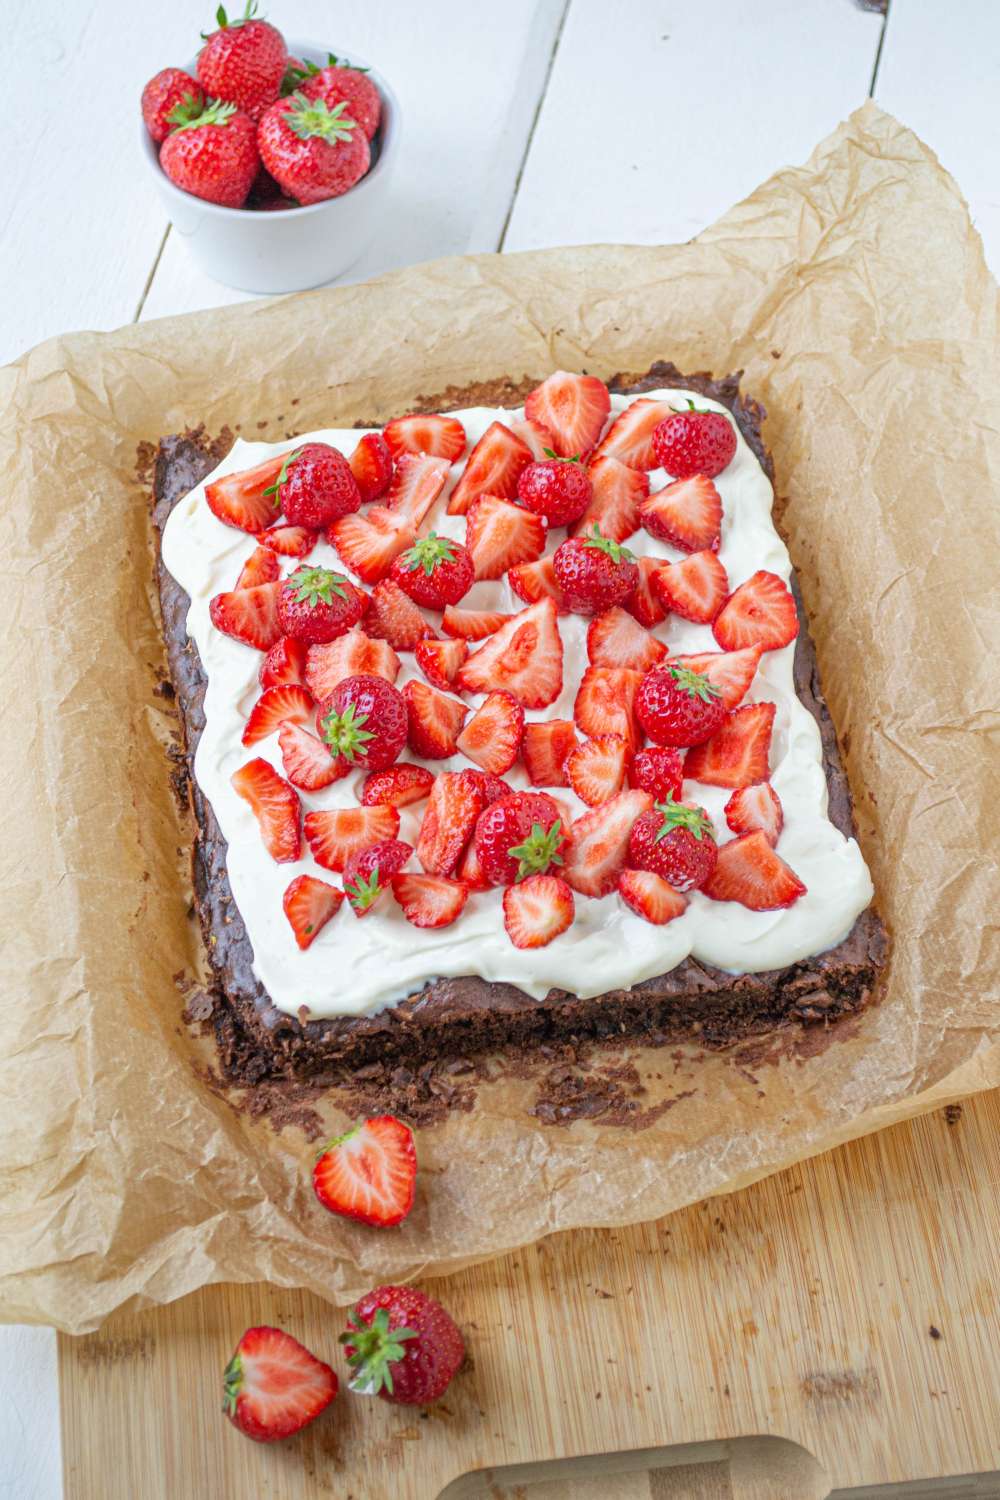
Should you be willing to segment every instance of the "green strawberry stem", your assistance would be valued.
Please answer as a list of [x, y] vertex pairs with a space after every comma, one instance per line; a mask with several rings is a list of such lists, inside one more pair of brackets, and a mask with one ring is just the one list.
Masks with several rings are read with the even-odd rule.
[[[176, 134], [184, 130], [198, 128], [204, 126], [225, 126], [236, 112], [236, 105], [216, 99], [209, 99], [200, 113], [196, 113], [177, 124], [172, 134]], [[179, 104], [171, 114], [170, 119], [181, 106]]]
[[333, 571], [319, 567], [308, 568], [303, 566], [297, 569], [288, 580], [297, 603], [306, 603], [311, 610], [321, 602], [327, 605], [333, 605], [333, 594], [346, 599], [347, 595], [344, 586], [347, 582], [347, 578]]
[[243, 1369], [240, 1355], [236, 1352], [224, 1371], [224, 1389], [223, 1412], [231, 1416], [235, 1415], [238, 1396], [242, 1388], [243, 1380]]
[[715, 699], [722, 696], [722, 690], [714, 684], [703, 674], [693, 669], [678, 665], [671, 665], [668, 670], [679, 688], [706, 703], [710, 703]]
[[344, 888], [350, 902], [355, 911], [365, 911], [370, 908], [382, 890], [379, 880], [379, 868], [376, 864], [367, 880], [362, 876], [358, 876], [352, 881], [347, 883]]
[[434, 531], [425, 537], [418, 539], [414, 546], [404, 553], [403, 560], [407, 571], [415, 571], [422, 567], [429, 578], [440, 563], [447, 563], [455, 561], [454, 542], [446, 537], [439, 537]]
[[275, 508], [279, 506], [278, 492], [287, 480], [290, 466], [301, 454], [301, 449], [291, 450], [285, 457], [282, 467], [274, 483], [263, 491], [264, 497], [275, 495], [274, 504]]
[[560, 462], [574, 464], [581, 466], [581, 456], [579, 453], [566, 457], [558, 454], [550, 448], [544, 446], [543, 451], [548, 459]]
[[352, 763], [368, 741], [372, 740], [377, 736], [363, 728], [369, 715], [363, 713], [355, 714], [355, 704], [350, 703], [342, 714], [332, 711], [322, 718], [322, 736], [332, 755], [341, 757]]
[[655, 844], [676, 829], [685, 829], [700, 841], [705, 836], [714, 839], [714, 831], [710, 820], [702, 809], [677, 803], [674, 798], [674, 794], [670, 792], [664, 802], [654, 803], [655, 810], [663, 814], [663, 822], [654, 839]]
[[285, 125], [300, 139], [320, 138], [330, 144], [351, 140], [353, 130], [357, 128], [357, 122], [343, 114], [347, 102], [341, 101], [331, 110], [322, 99], [308, 100], [300, 92], [290, 95], [290, 107], [284, 114]]
[[516, 883], [534, 874], [544, 873], [550, 866], [563, 864], [563, 859], [559, 851], [562, 843], [561, 820], [557, 819], [547, 831], [537, 822], [533, 824], [530, 835], [524, 842], [508, 849], [508, 856], [519, 861]]
[[357, 1394], [374, 1395], [384, 1388], [389, 1394], [393, 1393], [392, 1365], [405, 1357], [403, 1342], [419, 1337], [416, 1331], [408, 1328], [390, 1329], [388, 1309], [378, 1308], [370, 1325], [352, 1313], [349, 1319], [349, 1328], [338, 1340], [343, 1344], [353, 1346], [354, 1352], [348, 1356], [348, 1364], [354, 1369], [348, 1387]]
[[634, 554], [622, 544], [610, 538], [604, 537], [595, 523], [593, 528], [592, 535], [585, 540], [584, 545], [607, 554], [615, 564], [635, 561]]

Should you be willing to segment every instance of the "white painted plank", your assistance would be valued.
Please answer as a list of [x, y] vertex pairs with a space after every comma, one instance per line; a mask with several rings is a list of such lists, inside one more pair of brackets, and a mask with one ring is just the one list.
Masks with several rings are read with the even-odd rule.
[[62, 1495], [61, 1456], [56, 1336], [53, 1329], [8, 1326], [0, 1328], [0, 1495], [3, 1500], [59, 1500]]
[[918, 133], [956, 179], [969, 204], [973, 219], [983, 239], [986, 258], [995, 274], [1000, 275], [1000, 151], [998, 147], [997, 108], [1000, 97], [1000, 7], [995, 0], [963, 0], [960, 6], [941, 6], [925, 0], [892, 0], [875, 93], [876, 102]]
[[[403, 129], [401, 152], [384, 233], [341, 281], [358, 281], [396, 267], [440, 256], [498, 247], [566, 0], [510, 0], [501, 8], [470, 5], [464, 0], [436, 0], [413, 7], [407, 0], [388, 0], [376, 7], [356, 7], [331, 22], [327, 0], [296, 0], [295, 35], [327, 45], [339, 55], [364, 57], [380, 68], [400, 98]], [[141, 314], [148, 318], [246, 300], [249, 294], [222, 287], [198, 271], [178, 237], [170, 235]]]
[[711, 5], [682, 0], [572, 0], [504, 245], [509, 250], [594, 242], [674, 243], [691, 238], [781, 166], [802, 161], [822, 137], [867, 97], [883, 19], [846, 0], [768, 0], [767, 5], [748, 5], [745, 0], [714, 0]]

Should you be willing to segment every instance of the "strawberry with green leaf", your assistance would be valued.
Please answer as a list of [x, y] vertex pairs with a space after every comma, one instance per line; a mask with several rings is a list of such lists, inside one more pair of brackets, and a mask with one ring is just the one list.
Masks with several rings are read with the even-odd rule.
[[343, 872], [344, 890], [354, 915], [360, 918], [369, 914], [386, 891], [391, 888], [394, 877], [404, 869], [413, 852], [413, 847], [404, 841], [395, 838], [380, 841], [349, 856]]
[[278, 616], [282, 633], [308, 645], [328, 642], [345, 633], [358, 623], [364, 613], [366, 602], [364, 594], [343, 575], [329, 569], [301, 565], [281, 583], [278, 598]]
[[287, 48], [281, 33], [272, 25], [256, 16], [257, 0], [248, 0], [243, 16], [230, 20], [224, 7], [220, 5], [216, 12], [217, 31], [203, 36], [204, 44], [197, 61], [199, 82], [210, 96], [232, 102], [255, 122], [259, 121], [264, 111], [278, 96], [286, 66]]
[[406, 702], [399, 690], [385, 678], [374, 674], [360, 674], [341, 680], [330, 696], [321, 703], [317, 712], [317, 731], [331, 755], [355, 767], [371, 770], [384, 769], [395, 762], [407, 740], [408, 718]]
[[160, 148], [160, 165], [170, 180], [182, 190], [207, 201], [233, 208], [242, 208], [256, 176], [260, 162], [254, 123], [249, 116], [237, 110], [235, 105], [212, 98], [201, 111], [175, 125]]
[[311, 442], [292, 450], [286, 455], [280, 472], [274, 482], [264, 493], [272, 498], [276, 515], [280, 509], [289, 524], [317, 531], [325, 529], [343, 516], [360, 510], [362, 496], [347, 459], [335, 448], [325, 443]]
[[462, 1334], [442, 1305], [415, 1287], [382, 1286], [365, 1295], [349, 1315], [347, 1331], [340, 1336], [352, 1371], [349, 1388], [358, 1394], [375, 1395], [395, 1404], [428, 1405], [440, 1399], [464, 1360], [465, 1350]]
[[472, 555], [462, 543], [432, 531], [395, 559], [390, 572], [391, 579], [419, 606], [442, 611], [446, 606], [457, 604], [466, 594], [474, 582], [475, 573]]
[[201, 113], [205, 100], [204, 92], [195, 79], [181, 69], [171, 67], [162, 69], [144, 87], [141, 97], [141, 111], [145, 125], [154, 142], [161, 144], [174, 128]]
[[589, 536], [569, 538], [556, 549], [553, 562], [556, 579], [569, 609], [576, 613], [597, 614], [623, 602], [635, 589], [639, 581], [639, 572], [634, 555], [622, 544], [604, 536], [595, 524]]
[[347, 111], [343, 102], [329, 108], [322, 98], [309, 100], [300, 91], [284, 99], [280, 99], [265, 111], [258, 128], [258, 144], [264, 165], [285, 192], [301, 204], [310, 204], [342, 195], [364, 176], [370, 164], [370, 151], [364, 131]]

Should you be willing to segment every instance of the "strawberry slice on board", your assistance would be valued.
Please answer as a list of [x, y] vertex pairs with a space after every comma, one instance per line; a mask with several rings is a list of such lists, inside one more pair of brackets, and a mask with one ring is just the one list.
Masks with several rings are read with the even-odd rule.
[[659, 466], [653, 449], [652, 436], [658, 424], [673, 413], [669, 403], [646, 397], [640, 397], [630, 403], [615, 419], [595, 451], [594, 458], [613, 457], [630, 468], [646, 472]]
[[425, 810], [416, 846], [416, 855], [426, 873], [439, 876], [450, 876], [456, 868], [466, 845], [472, 836], [477, 820], [486, 805], [482, 787], [474, 775], [463, 772], [442, 772], [436, 779]]
[[622, 789], [625, 779], [627, 752], [625, 741], [619, 736], [606, 736], [587, 741], [572, 751], [566, 762], [566, 774], [571, 788], [584, 803], [592, 807], [608, 802]]
[[742, 700], [756, 673], [763, 652], [760, 646], [752, 646], [729, 652], [708, 652], [671, 657], [669, 664], [683, 666], [703, 674], [711, 684], [720, 690], [724, 704], [729, 710], [737, 707]]
[[382, 496], [389, 487], [393, 471], [392, 455], [382, 435], [378, 433], [366, 433], [359, 441], [348, 462], [364, 503], [368, 503]]
[[338, 1394], [338, 1379], [330, 1366], [315, 1358], [301, 1343], [281, 1329], [258, 1325], [244, 1332], [224, 1373], [224, 1414], [240, 1432], [257, 1442], [271, 1442], [292, 1436], [317, 1418]]
[[438, 640], [438, 639], [418, 641], [414, 648], [415, 662], [430, 683], [443, 691], [448, 691], [452, 688], [459, 669], [468, 656], [468, 647], [465, 641], [460, 639]]
[[763, 652], [778, 649], [787, 645], [798, 636], [799, 624], [795, 601], [786, 584], [775, 573], [760, 569], [726, 599], [713, 624], [713, 632], [720, 646], [727, 652], [757, 645]]
[[259, 542], [271, 551], [281, 556], [295, 557], [300, 560], [308, 555], [314, 547], [319, 535], [317, 531], [301, 526], [282, 525], [270, 527], [259, 534]]
[[525, 417], [520, 419], [510, 417], [507, 424], [512, 432], [529, 447], [534, 462], [541, 462], [547, 459], [555, 449], [555, 440], [553, 435], [543, 424]]
[[307, 812], [304, 821], [305, 836], [313, 857], [320, 866], [338, 873], [342, 872], [350, 855], [384, 839], [395, 838], [399, 831], [399, 812], [395, 807], [381, 805], [372, 807], [344, 808]]
[[287, 684], [266, 689], [255, 704], [248, 718], [242, 734], [242, 743], [249, 747], [277, 731], [282, 723], [288, 721], [300, 725], [309, 723], [315, 711], [315, 704], [312, 695], [305, 687], [295, 684]]
[[514, 500], [517, 493], [517, 482], [522, 470], [532, 459], [532, 450], [503, 423], [494, 420], [470, 454], [463, 473], [450, 497], [448, 508], [450, 514], [465, 515], [473, 502], [482, 495], [489, 494], [502, 499]]
[[391, 1227], [399, 1224], [407, 1217], [413, 1206], [417, 1168], [416, 1152], [412, 1132], [407, 1125], [389, 1114], [370, 1119], [330, 1141], [316, 1159], [313, 1170], [313, 1187], [319, 1202], [331, 1212], [374, 1227]]
[[633, 593], [624, 600], [622, 606], [646, 628], [651, 628], [665, 619], [667, 613], [654, 587], [654, 578], [657, 571], [663, 564], [663, 560], [640, 555], [635, 561], [639, 570], [639, 580]]
[[307, 791], [319, 791], [347, 775], [353, 768], [344, 757], [334, 757], [324, 743], [297, 722], [283, 722], [278, 729], [278, 740], [286, 777], [297, 788]]
[[430, 792], [435, 780], [434, 774], [425, 768], [410, 763], [400, 762], [387, 768], [370, 773], [363, 782], [359, 799], [364, 806], [390, 806], [398, 808], [411, 805], [426, 798]]
[[481, 640], [498, 632], [504, 625], [515, 618], [512, 614], [496, 611], [472, 610], [449, 606], [443, 611], [442, 626], [448, 636], [465, 640]]
[[622, 607], [616, 606], [592, 618], [587, 631], [587, 650], [590, 663], [595, 666], [630, 669], [645, 672], [666, 656], [667, 648]]
[[776, 708], [772, 702], [744, 704], [730, 714], [716, 734], [703, 743], [690, 749], [685, 756], [684, 778], [716, 786], [739, 789], [767, 779], [769, 774], [769, 753]]
[[283, 636], [268, 651], [260, 667], [259, 680], [262, 690], [288, 683], [304, 684], [306, 680], [307, 648], [305, 644], [291, 637]]
[[267, 653], [283, 634], [279, 620], [278, 603], [281, 583], [276, 581], [269, 583], [219, 594], [210, 600], [209, 613], [212, 624], [223, 633], [242, 643]]
[[721, 497], [713, 481], [702, 474], [674, 481], [642, 502], [640, 506], [640, 524], [653, 537], [683, 551], [696, 552], [708, 549], [717, 551], [721, 540], [721, 527], [723, 512]]
[[553, 558], [550, 554], [535, 561], [518, 564], [508, 570], [507, 580], [514, 594], [526, 603], [534, 603], [545, 597], [553, 598], [560, 613], [567, 613], [567, 606], [555, 576]]
[[459, 750], [484, 770], [498, 776], [510, 769], [518, 758], [525, 724], [524, 710], [519, 701], [508, 692], [495, 691], [488, 694], [484, 701], [465, 725], [456, 742]]
[[653, 576], [653, 585], [665, 608], [695, 623], [709, 624], [715, 619], [723, 605], [728, 591], [728, 578], [724, 567], [715, 552], [707, 549], [691, 554], [679, 562], [665, 562], [659, 566]]
[[604, 382], [593, 376], [582, 375], [560, 370], [553, 373], [527, 396], [524, 406], [525, 418], [544, 426], [552, 436], [554, 453], [563, 458], [578, 456], [585, 460], [599, 439], [610, 411], [610, 395]]
[[546, 529], [541, 517], [491, 494], [484, 494], [472, 503], [467, 514], [466, 544], [472, 556], [477, 580], [496, 580], [518, 564], [532, 562], [540, 557], [545, 545]]
[[276, 581], [280, 576], [280, 564], [276, 554], [264, 546], [257, 546], [243, 566], [235, 584], [236, 590], [258, 586]]
[[585, 512], [568, 530], [571, 536], [590, 536], [596, 524], [602, 535], [611, 540], [624, 542], [639, 529], [641, 504], [650, 491], [647, 475], [630, 468], [611, 455], [593, 460], [587, 471], [593, 490], [593, 496]]
[[764, 832], [758, 829], [735, 838], [719, 847], [715, 869], [702, 887], [703, 894], [717, 901], [735, 901], [754, 911], [772, 911], [787, 908], [806, 893], [806, 887], [792, 870], [773, 850]]
[[565, 859], [563, 873], [568, 883], [579, 893], [591, 897], [601, 897], [616, 889], [621, 871], [625, 866], [632, 827], [638, 818], [653, 807], [652, 797], [644, 791], [633, 789], [622, 791], [608, 802], [584, 814], [571, 825], [568, 842], [564, 852]]
[[393, 511], [382, 505], [374, 505], [365, 513], [352, 513], [341, 518], [328, 529], [328, 538], [344, 565], [366, 583], [375, 584], [387, 575], [395, 558], [415, 543], [415, 530], [407, 515], [401, 511]]
[[584, 672], [574, 705], [574, 717], [576, 725], [584, 735], [594, 739], [615, 734], [624, 740], [628, 753], [632, 753], [640, 741], [640, 734], [635, 712], [635, 700], [643, 674], [631, 669], [590, 666]]
[[624, 869], [619, 877], [618, 890], [623, 901], [637, 914], [654, 925], [664, 925], [682, 915], [687, 908], [688, 898], [676, 890], [661, 876], [649, 871]]
[[424, 874], [400, 873], [393, 877], [392, 886], [394, 896], [407, 920], [418, 928], [435, 929], [449, 926], [458, 918], [465, 906], [470, 892], [469, 886], [460, 880]]
[[365, 618], [366, 630], [372, 637], [387, 641], [395, 651], [412, 651], [420, 640], [435, 637], [435, 631], [417, 606], [393, 579], [384, 579], [373, 588]]
[[344, 893], [328, 883], [309, 875], [299, 875], [291, 881], [283, 896], [283, 909], [291, 927], [298, 947], [302, 950], [308, 949], [323, 928], [338, 911], [344, 899]]
[[578, 742], [574, 722], [566, 720], [549, 720], [525, 723], [521, 749], [522, 757], [531, 785], [547, 787], [569, 785], [566, 764], [569, 756], [577, 748]]
[[400, 669], [400, 660], [389, 641], [371, 637], [357, 624], [351, 630], [329, 642], [311, 645], [307, 649], [305, 668], [305, 682], [318, 703], [330, 697], [341, 681], [348, 677], [362, 675], [377, 675], [394, 684]]
[[424, 759], [446, 759], [457, 753], [457, 739], [468, 712], [466, 704], [412, 678], [404, 685], [403, 693], [408, 713], [408, 742], [412, 753]]
[[253, 534], [259, 533], [277, 518], [278, 508], [272, 487], [280, 474], [286, 454], [271, 457], [253, 468], [224, 475], [205, 484], [205, 497], [210, 510], [223, 523]]
[[449, 461], [444, 458], [404, 451], [397, 459], [395, 470], [384, 504], [391, 510], [405, 517], [415, 530], [419, 527], [443, 489], [450, 471]]
[[549, 874], [537, 874], [506, 888], [502, 899], [505, 928], [514, 946], [523, 950], [537, 949], [546, 946], [568, 929], [574, 920], [575, 908], [573, 893], [565, 879]]
[[295, 862], [300, 856], [301, 847], [299, 798], [294, 788], [277, 773], [267, 760], [255, 758], [232, 774], [231, 783], [238, 795], [248, 803], [257, 820], [265, 847], [276, 863]]
[[768, 781], [735, 790], [725, 805], [724, 813], [727, 825], [737, 835], [759, 830], [763, 833], [772, 847], [776, 847], [783, 825], [783, 809], [779, 797]]
[[382, 435], [396, 462], [405, 454], [427, 455], [445, 459], [449, 465], [462, 456], [466, 447], [466, 434], [461, 422], [456, 417], [434, 414], [412, 414], [391, 420], [384, 428]]
[[563, 648], [558, 626], [555, 602], [547, 597], [515, 615], [471, 654], [459, 671], [455, 682], [461, 690], [479, 694], [501, 689], [511, 692], [527, 710], [545, 708], [557, 699], [562, 689]]

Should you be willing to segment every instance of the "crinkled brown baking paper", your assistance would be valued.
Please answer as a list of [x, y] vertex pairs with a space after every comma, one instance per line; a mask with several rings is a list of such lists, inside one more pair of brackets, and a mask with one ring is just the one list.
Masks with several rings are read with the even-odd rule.
[[[119, 1306], [171, 1300], [207, 1282], [269, 1279], [343, 1303], [377, 1279], [441, 1272], [571, 1226], [626, 1224], [737, 1186], [842, 1141], [1000, 1079], [996, 838], [1000, 769], [996, 760], [1000, 437], [997, 292], [959, 192], [925, 146], [890, 118], [866, 105], [801, 167], [779, 173], [689, 246], [652, 248], [609, 246], [434, 262], [368, 284], [47, 342], [1, 374], [4, 733], [0, 755], [4, 924], [0, 1152], [2, 1316], [88, 1331]], [[739, 1070], [730, 1059], [689, 1060], [673, 1078], [668, 1054], [639, 1059], [663, 1072], [642, 1102], [693, 1089], [650, 1128], [546, 1127], [527, 1114], [528, 1086], [510, 1082], [481, 1088], [476, 1111], [419, 1133], [421, 1184], [416, 1211], [399, 1231], [379, 1234], [337, 1222], [314, 1203], [305, 1169], [313, 1150], [298, 1132], [252, 1122], [198, 1081], [173, 974], [197, 961], [176, 852], [190, 837], [168, 789], [164, 704], [151, 691], [162, 656], [151, 579], [147, 506], [134, 474], [136, 444], [199, 422], [273, 435], [402, 412], [417, 395], [503, 374], [543, 376], [553, 367], [641, 371], [660, 356], [688, 369], [746, 369], [745, 386], [766, 402], [788, 536], [814, 626], [821, 668], [857, 798], [861, 839], [895, 943], [886, 999], [827, 1049]]]

